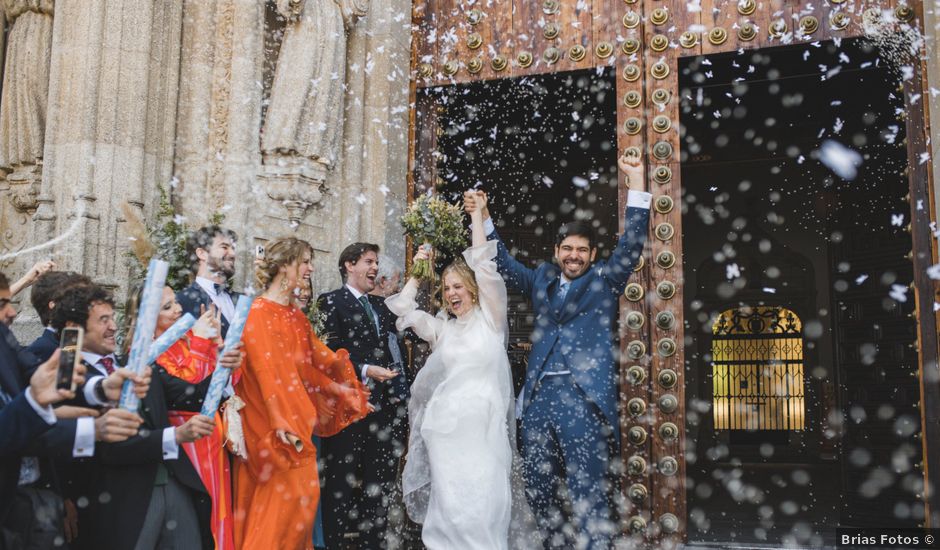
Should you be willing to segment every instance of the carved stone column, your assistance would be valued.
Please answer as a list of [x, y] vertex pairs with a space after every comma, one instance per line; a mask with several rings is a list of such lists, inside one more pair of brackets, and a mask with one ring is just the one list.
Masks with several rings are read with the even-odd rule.
[[[5, 172], [19, 204], [18, 210], [35, 209], [35, 200], [42, 171], [43, 146], [53, 25], [53, 0], [7, 0], [0, 8], [10, 26], [5, 47], [2, 93], [0, 97], [0, 172]], [[28, 189], [18, 189], [21, 185]]]
[[0, 250], [5, 258], [0, 264], [0, 268], [13, 275], [25, 269], [27, 261], [16, 254], [27, 245], [29, 216], [37, 209], [42, 168], [53, 22], [53, 0], [9, 0], [0, 4], [0, 28], [7, 22], [9, 26], [5, 43], [0, 39], [0, 64], [3, 68], [3, 82], [0, 95], [0, 191], [5, 199], [0, 204]]
[[261, 163], [259, 150], [262, 88], [258, 85], [262, 79], [264, 5], [256, 0], [184, 0], [184, 9], [180, 95], [175, 173], [179, 181], [173, 197], [191, 226], [202, 225], [212, 213], [224, 211], [227, 221], [237, 230], [246, 221], [255, 190], [255, 176]]
[[260, 142], [262, 90], [261, 84], [264, 55], [264, 3], [256, 0], [184, 0], [181, 76], [175, 171], [177, 185], [172, 194], [174, 202], [190, 227], [198, 227], [206, 223], [212, 214], [225, 214], [225, 224], [239, 234], [239, 268], [235, 277], [242, 281], [248, 280], [246, 267], [251, 265], [250, 253], [252, 240], [264, 224], [264, 217], [257, 206], [270, 201], [256, 180], [261, 165]]
[[119, 206], [126, 201], [148, 214], [156, 200], [155, 185], [169, 182], [172, 168], [178, 84], [182, 0], [140, 3], [129, 0], [59, 1], [53, 28], [43, 182], [30, 238], [34, 246], [50, 241], [63, 268], [79, 271], [110, 286], [122, 285], [127, 278], [126, 238]]
[[342, 221], [342, 243], [363, 240], [379, 243], [385, 253], [398, 263], [404, 264], [404, 242], [398, 220], [406, 204], [408, 135], [409, 115], [408, 77], [410, 72], [411, 33], [410, 18], [400, 16], [411, 13], [411, 3], [406, 0], [372, 0], [369, 12], [350, 33], [348, 40], [346, 118], [338, 168], [335, 175], [328, 180], [330, 188], [337, 190], [338, 219]]
[[[224, 212], [226, 225], [240, 233], [238, 281], [250, 280], [251, 250], [268, 239], [290, 233], [310, 241], [317, 251], [314, 286], [321, 292], [338, 284], [335, 265], [337, 251], [350, 242], [369, 239], [384, 245], [386, 232], [393, 247], [404, 251], [397, 220], [405, 195], [408, 110], [407, 81], [410, 57], [410, 24], [408, 0], [372, 0], [369, 14], [350, 28], [344, 53], [349, 82], [332, 115], [342, 114], [339, 142], [333, 160], [318, 162], [319, 154], [302, 155], [276, 146], [262, 154], [262, 103], [265, 91], [273, 88], [286, 19], [276, 11], [275, 4], [246, 0], [185, 0], [181, 74], [174, 199], [190, 226], [200, 226], [212, 212]], [[286, 124], [295, 124], [302, 118], [299, 109], [284, 109]], [[354, 7], [363, 3], [345, 2]]]

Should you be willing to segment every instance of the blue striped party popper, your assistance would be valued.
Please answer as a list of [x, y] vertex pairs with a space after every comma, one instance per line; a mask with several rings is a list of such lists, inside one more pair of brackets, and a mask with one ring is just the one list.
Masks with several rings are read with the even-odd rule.
[[197, 320], [191, 313], [186, 313], [162, 334], [152, 342], [148, 355], [147, 360], [145, 364], [154, 364], [158, 358], [186, 334], [195, 324]]
[[[160, 308], [164, 286], [168, 272], [169, 264], [163, 260], [152, 259], [149, 263], [142, 296], [140, 301], [129, 358], [126, 367], [137, 375], [148, 364], [149, 351], [153, 342], [153, 337]], [[133, 391], [133, 383], [129, 380], [125, 380], [120, 397], [120, 407], [127, 410], [136, 412], [139, 406], [139, 399]]]
[[240, 342], [254, 296], [247, 293], [239, 296], [236, 306], [234, 316], [229, 325], [222, 351], [219, 355], [201, 411], [202, 415], [214, 418], [215, 414], [218, 409], [224, 389], [228, 384], [229, 378], [231, 373], [229, 369], [220, 367], [220, 363], [222, 355], [235, 347]]

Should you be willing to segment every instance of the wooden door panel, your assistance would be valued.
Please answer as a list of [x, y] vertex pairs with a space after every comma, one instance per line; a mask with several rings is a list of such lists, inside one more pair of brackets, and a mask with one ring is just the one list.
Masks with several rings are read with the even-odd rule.
[[[624, 436], [633, 425], [645, 427], [650, 437], [639, 447], [624, 446], [623, 457], [642, 456], [649, 466], [643, 474], [624, 476], [624, 491], [635, 483], [644, 484], [651, 498], [637, 506], [628, 502], [622, 528], [629, 529], [631, 517], [643, 519], [641, 534], [655, 541], [665, 536], [660, 521], [664, 514], [675, 514], [680, 524], [673, 540], [685, 539], [684, 441], [685, 423], [679, 420], [680, 438], [668, 444], [659, 437], [658, 429], [663, 423], [684, 417], [686, 397], [681, 383], [668, 392], [656, 382], [659, 373], [666, 369], [684, 372], [682, 250], [680, 158], [678, 60], [682, 57], [862, 36], [864, 11], [871, 9], [896, 10], [896, 0], [848, 0], [842, 3], [818, 1], [754, 0], [754, 10], [749, 13], [746, 0], [701, 0], [700, 10], [688, 10], [689, 0], [494, 0], [485, 3], [466, 0], [416, 0], [413, 11], [414, 87], [444, 86], [484, 80], [534, 75], [614, 65], [617, 77], [617, 145], [620, 152], [639, 146], [646, 160], [648, 187], [655, 200], [667, 196], [675, 205], [669, 213], [653, 211], [646, 265], [630, 279], [644, 290], [645, 298], [634, 302], [622, 298], [621, 318], [636, 311], [645, 319], [643, 330], [621, 329], [622, 346], [638, 340], [648, 351], [640, 361], [623, 361], [622, 403], [641, 397], [651, 411], [640, 419], [621, 418]], [[920, 189], [919, 201], [930, 204], [926, 171], [916, 160], [924, 149], [924, 113], [915, 102], [909, 114], [920, 126], [909, 129], [909, 136], [921, 135], [921, 141], [912, 140], [910, 157], [918, 169], [911, 176], [911, 186]], [[436, 169], [419, 165], [433, 161], [426, 148], [435, 146], [433, 137], [420, 127], [411, 143], [416, 181], [427, 182]], [[933, 301], [933, 284], [921, 276], [916, 293], [920, 317], [927, 315], [932, 321], [920, 325], [921, 336], [935, 329], [937, 318], [928, 310]], [[935, 261], [925, 221], [915, 228], [918, 274]], [[921, 398], [934, 405], [925, 409], [924, 425], [929, 427], [926, 440], [939, 441], [940, 395], [929, 394]], [[655, 404], [666, 392], [676, 397], [682, 408], [672, 415], [659, 414]], [[882, 324], [880, 337], [904, 339], [907, 330], [901, 321]], [[667, 309], [676, 315], [676, 329], [655, 329], [655, 315]], [[667, 456], [676, 458], [680, 470], [675, 476], [662, 476], [655, 464]], [[664, 280], [676, 283], [677, 294], [669, 300], [658, 298], [655, 287]], [[647, 377], [642, 385], [626, 383], [626, 371], [633, 365], [642, 367]], [[860, 303], [844, 314], [848, 327], [852, 318], [865, 319], [867, 310], [878, 306]], [[676, 354], [664, 358], [656, 352], [658, 344], [668, 337], [679, 344]], [[657, 267], [655, 260], [662, 252], [672, 252], [677, 260], [671, 268]], [[656, 238], [655, 227], [664, 223], [671, 224], [675, 236], [665, 240]], [[657, 158], [652, 151], [661, 142], [673, 150], [669, 158]], [[776, 20], [787, 24], [782, 36], [771, 36], [770, 27]], [[660, 24], [650, 18], [657, 8], [666, 10], [669, 19]], [[634, 12], [641, 21], [631, 29], [624, 24], [624, 15]], [[921, 2], [913, 2], [913, 25], [920, 25]], [[458, 70], [451, 76], [442, 72], [447, 61], [456, 61]], [[814, 17], [815, 29], [800, 30], [801, 19]], [[468, 37], [479, 33], [482, 44], [476, 49], [469, 48]], [[904, 350], [887, 347], [881, 353], [901, 359]], [[572, 60], [572, 46], [582, 46], [585, 55], [579, 60]], [[653, 125], [657, 118], [669, 121], [669, 129], [661, 132]], [[481, 20], [473, 25], [469, 20], [471, 9], [481, 10]], [[666, 183], [655, 177], [661, 167], [672, 174]], [[626, 186], [619, 190], [620, 211], [626, 204]], [[623, 47], [628, 39], [640, 42], [635, 52]], [[750, 24], [752, 37], [738, 37], [742, 27]], [[663, 51], [654, 50], [663, 35], [669, 44]], [[665, 91], [670, 98], [660, 104], [651, 100]], [[613, 51], [608, 57], [597, 45], [610, 43]], [[940, 453], [932, 453], [936, 462], [932, 471], [940, 471]], [[651, 72], [660, 65], [669, 69], [665, 76]], [[558, 59], [549, 63], [545, 53], [554, 49]], [[557, 26], [557, 35], [546, 37], [546, 27]], [[927, 340], [936, 357], [936, 334]], [[637, 132], [627, 124], [633, 118], [641, 122]], [[481, 68], [476, 72], [467, 70], [475, 59]], [[494, 59], [506, 62], [501, 70], [494, 69]], [[891, 383], [873, 376], [871, 383]], [[687, 33], [696, 39], [688, 43], [682, 36]], [[421, 113], [413, 124], [429, 118]]]

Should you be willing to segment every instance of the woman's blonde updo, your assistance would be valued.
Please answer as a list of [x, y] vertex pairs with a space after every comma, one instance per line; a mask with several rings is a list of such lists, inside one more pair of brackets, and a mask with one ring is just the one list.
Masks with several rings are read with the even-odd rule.
[[449, 304], [444, 295], [445, 279], [447, 275], [452, 273], [456, 275], [460, 278], [470, 294], [474, 305], [479, 303], [479, 289], [474, 272], [463, 259], [457, 259], [445, 268], [441, 274], [440, 291], [440, 299], [443, 306], [450, 314], [453, 314]]
[[264, 257], [255, 261], [255, 280], [261, 289], [267, 290], [271, 283], [278, 273], [281, 267], [287, 266], [302, 258], [304, 253], [309, 251], [312, 257], [314, 248], [306, 241], [293, 237], [281, 237], [268, 242], [265, 246]]

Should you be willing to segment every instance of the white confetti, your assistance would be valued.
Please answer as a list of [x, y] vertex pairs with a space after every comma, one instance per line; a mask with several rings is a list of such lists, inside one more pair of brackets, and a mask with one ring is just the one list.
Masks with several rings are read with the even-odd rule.
[[730, 264], [726, 266], [726, 279], [734, 279], [740, 277], [740, 268], [735, 262], [734, 264]]
[[898, 284], [892, 284], [892, 288], [889, 292], [889, 296], [893, 299], [898, 302], [903, 303], [907, 301], [907, 295], [908, 287], [904, 285]]
[[833, 126], [833, 133], [836, 134], [840, 133], [844, 125], [844, 121], [841, 118], [837, 117], [835, 122]]
[[819, 149], [820, 159], [827, 167], [840, 177], [846, 180], [852, 180], [857, 176], [858, 168], [862, 163], [862, 156], [856, 151], [845, 146], [840, 143], [833, 140], [825, 140]]

